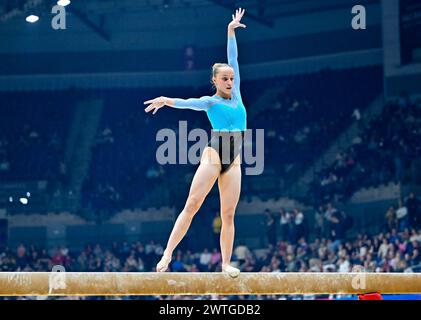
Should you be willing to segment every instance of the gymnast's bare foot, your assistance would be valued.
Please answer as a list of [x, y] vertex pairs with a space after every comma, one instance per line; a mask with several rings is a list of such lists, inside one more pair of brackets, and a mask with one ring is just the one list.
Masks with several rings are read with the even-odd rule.
[[171, 256], [169, 256], [163, 255], [161, 259], [157, 265], [156, 267], [156, 271], [159, 272], [165, 272], [168, 268], [168, 266], [171, 261]]
[[229, 265], [223, 265], [222, 268], [222, 272], [227, 273], [230, 277], [235, 278], [240, 274], [240, 270], [236, 268]]

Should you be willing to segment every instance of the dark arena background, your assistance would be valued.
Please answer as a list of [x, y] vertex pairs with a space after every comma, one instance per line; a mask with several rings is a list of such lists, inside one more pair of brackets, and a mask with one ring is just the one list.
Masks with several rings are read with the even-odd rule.
[[[242, 0], [58, 0], [0, 0], [0, 290], [1, 300], [73, 299], [82, 300], [140, 299], [155, 300], [341, 300], [376, 299], [421, 300], [421, 2], [417, 0]], [[241, 195], [235, 211], [235, 236], [231, 264], [242, 271], [236, 280], [222, 273], [221, 242], [220, 192], [216, 183], [197, 212], [185, 237], [174, 251], [166, 274], [155, 272], [177, 217], [183, 211], [198, 164], [179, 160], [196, 141], [180, 142], [184, 130], [203, 129], [210, 134], [212, 128], [204, 112], [164, 108], [154, 115], [145, 112], [144, 101], [161, 96], [186, 99], [214, 95], [210, 69], [215, 62], [227, 63], [227, 26], [238, 7], [246, 9], [242, 22], [248, 27], [235, 29], [241, 78], [241, 94], [247, 113], [247, 129], [252, 130], [255, 144], [257, 129], [263, 129], [264, 147], [258, 156], [264, 160], [264, 169], [256, 175], [244, 173], [249, 164], [242, 163]], [[164, 141], [158, 138], [161, 128], [174, 132], [177, 163], [164, 164], [157, 158]], [[55, 288], [50, 284], [57, 268], [68, 278]], [[351, 277], [367, 277], [359, 287]]]

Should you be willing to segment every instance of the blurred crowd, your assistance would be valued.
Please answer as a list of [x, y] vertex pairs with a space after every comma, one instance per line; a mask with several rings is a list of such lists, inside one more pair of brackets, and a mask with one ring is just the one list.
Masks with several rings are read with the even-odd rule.
[[0, 99], [8, 102], [2, 105], [2, 116], [0, 120], [0, 180], [33, 180], [37, 179], [51, 181], [62, 181], [67, 172], [64, 163], [64, 148], [66, 141], [66, 136], [70, 126], [68, 119], [71, 117], [77, 97], [70, 91], [55, 91], [48, 94], [41, 92], [12, 92], [8, 93], [4, 92], [0, 94]]
[[381, 115], [369, 122], [368, 126], [361, 125], [360, 134], [354, 138], [351, 147], [338, 153], [334, 164], [320, 173], [319, 179], [314, 182], [312, 191], [314, 198], [325, 202], [333, 200], [340, 201], [345, 201], [356, 191], [364, 187], [374, 187], [391, 182], [421, 182], [421, 176], [416, 172], [420, 170], [412, 170], [409, 178], [403, 174], [413, 165], [420, 165], [416, 162], [421, 157], [421, 99], [412, 100], [404, 95], [398, 99], [386, 105]]
[[[368, 272], [421, 272], [421, 228], [414, 228], [410, 222], [402, 229], [385, 226], [385, 230], [377, 234], [358, 234], [354, 237], [336, 237], [334, 232], [328, 237], [317, 237], [310, 241], [305, 234], [291, 242], [287, 239], [277, 240], [275, 244], [269, 243], [267, 247], [251, 249], [243, 243], [236, 245], [233, 251], [232, 264], [240, 268], [241, 272], [352, 272], [356, 266]], [[50, 271], [56, 265], [63, 265], [67, 271], [96, 272], [148, 272], [155, 271], [155, 266], [163, 252], [162, 244], [151, 241], [147, 243], [136, 241], [131, 243], [125, 242], [112, 244], [108, 246], [97, 244], [86, 245], [82, 250], [70, 250], [65, 246], [47, 249], [21, 243], [17, 248], [3, 248], [0, 253], [0, 271]], [[170, 272], [221, 272], [221, 255], [218, 248], [206, 248], [197, 252], [177, 250], [174, 254], [170, 266]], [[328, 209], [334, 218], [334, 208], [330, 205]], [[173, 297], [149, 297], [155, 299], [175, 298]], [[295, 222], [301, 212], [295, 212]], [[259, 298], [272, 298], [267, 296]]]

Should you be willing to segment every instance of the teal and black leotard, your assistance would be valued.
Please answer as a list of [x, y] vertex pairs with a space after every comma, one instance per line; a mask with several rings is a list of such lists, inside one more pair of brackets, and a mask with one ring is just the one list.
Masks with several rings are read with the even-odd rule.
[[[240, 78], [238, 60], [238, 53], [236, 40], [235, 36], [229, 36], [227, 43], [227, 49], [228, 63], [234, 70], [234, 85], [230, 99], [225, 99], [217, 95], [209, 96], [204, 96], [200, 98], [180, 99], [174, 99], [174, 108], [185, 109], [190, 109], [198, 111], [205, 111], [212, 126], [212, 138], [208, 145], [214, 148], [219, 154], [222, 164], [221, 173], [227, 171], [234, 160], [241, 150], [244, 134], [247, 128], [247, 115], [245, 107], [242, 101], [240, 90]], [[229, 160], [222, 157], [222, 145], [221, 141], [229, 141], [230, 155]]]

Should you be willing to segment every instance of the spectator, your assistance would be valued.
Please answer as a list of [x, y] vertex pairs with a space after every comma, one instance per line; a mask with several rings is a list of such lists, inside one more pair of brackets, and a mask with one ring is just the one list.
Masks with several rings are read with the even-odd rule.
[[335, 213], [336, 213], [337, 209], [333, 207], [334, 206], [330, 203], [328, 203], [327, 206], [326, 211], [324, 215], [324, 218], [326, 222], [326, 232], [329, 238], [330, 236], [331, 238], [333, 225], [332, 223], [332, 219], [331, 219]]
[[28, 262], [26, 249], [24, 245], [22, 244], [20, 244], [17, 249], [16, 260], [16, 264], [19, 269], [22, 270], [27, 266]]
[[296, 222], [296, 212], [294, 211], [290, 212], [289, 213], [289, 232], [288, 241], [291, 243], [296, 243], [297, 239], [297, 230], [295, 220]]
[[207, 248], [205, 248], [203, 252], [200, 255], [200, 264], [199, 268], [203, 271], [208, 271], [208, 266], [212, 258], [212, 254], [209, 252]]
[[412, 226], [417, 227], [421, 227], [421, 212], [420, 214], [421, 208], [421, 201], [416, 197], [414, 192], [411, 192], [406, 202], [406, 206], [408, 210], [408, 214], [409, 222]]
[[362, 120], [361, 119], [361, 114], [358, 108], [354, 109], [354, 110], [352, 114], [352, 117], [354, 117], [356, 121]]
[[276, 245], [277, 239], [277, 227], [276, 229], [277, 224], [275, 220], [275, 218], [272, 212], [268, 209], [266, 209], [264, 213], [265, 213], [265, 226], [268, 243], [272, 245]]
[[181, 254], [177, 254], [177, 256], [175, 260], [171, 262], [171, 270], [174, 272], [185, 272], [187, 271], [182, 261], [182, 256]]
[[304, 215], [302, 211], [297, 209], [294, 209], [294, 214], [295, 218], [294, 223], [295, 223], [296, 237], [297, 240], [303, 237], [305, 237], [306, 231]]
[[391, 206], [386, 213], [385, 218], [386, 218], [386, 222], [387, 230], [390, 231], [393, 229], [397, 228], [396, 212], [395, 211], [394, 206]]
[[220, 263], [221, 261], [221, 254], [219, 250], [215, 248], [212, 252], [211, 260], [211, 264], [216, 265]]
[[244, 263], [246, 259], [246, 258], [250, 256], [250, 252], [248, 248], [244, 243], [243, 241], [240, 241], [240, 243], [234, 250], [234, 254], [239, 264], [240, 265]]
[[403, 231], [408, 225], [408, 210], [406, 206], [403, 203], [402, 199], [399, 199], [399, 206], [396, 212], [397, 223], [398, 225], [399, 231]]
[[382, 243], [379, 248], [378, 251], [378, 258], [382, 260], [386, 259], [389, 250], [389, 246], [390, 247], [387, 239], [383, 239]]
[[222, 224], [222, 221], [218, 211], [216, 211], [215, 214], [215, 216], [212, 222], [212, 227], [214, 244], [214, 248], [219, 248], [220, 246], [220, 236]]
[[195, 50], [194, 46], [190, 45], [189, 45], [184, 48], [184, 64], [185, 70], [193, 70], [195, 67]]
[[331, 224], [331, 239], [335, 240], [336, 241], [341, 241], [345, 236], [345, 222], [344, 215], [341, 211], [335, 210], [330, 214], [328, 219]]
[[284, 208], [281, 208], [280, 211], [280, 219], [281, 233], [281, 237], [282, 241], [287, 241], [289, 238], [289, 232], [290, 214], [287, 212], [286, 212]]
[[134, 250], [126, 260], [124, 267], [124, 268], [126, 272], [133, 272], [138, 271], [138, 260], [137, 262], [135, 255], [135, 253]]
[[315, 211], [314, 217], [315, 225], [314, 229], [316, 237], [320, 237], [318, 238], [324, 237], [325, 233], [325, 227], [324, 214], [324, 210], [323, 206], [319, 206], [318, 210]]

